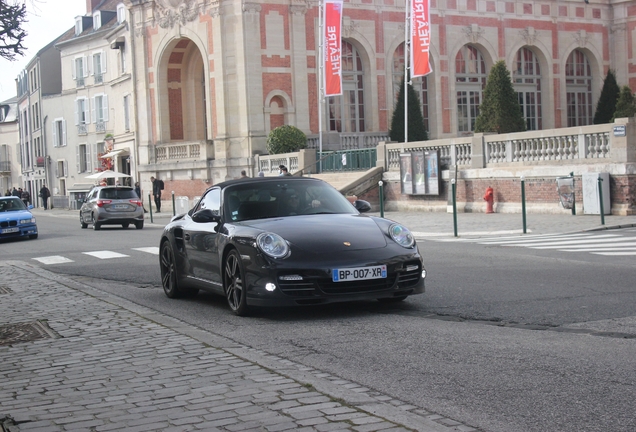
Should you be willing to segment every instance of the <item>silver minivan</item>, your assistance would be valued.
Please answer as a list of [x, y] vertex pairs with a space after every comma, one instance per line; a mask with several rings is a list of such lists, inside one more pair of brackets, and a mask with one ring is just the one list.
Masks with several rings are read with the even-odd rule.
[[88, 224], [92, 224], [93, 230], [99, 230], [102, 225], [120, 225], [124, 228], [128, 228], [129, 224], [134, 224], [137, 229], [142, 229], [144, 225], [144, 213], [142, 201], [137, 195], [132, 187], [124, 186], [96, 186], [89, 192], [80, 209], [80, 218], [81, 228], [87, 228]]

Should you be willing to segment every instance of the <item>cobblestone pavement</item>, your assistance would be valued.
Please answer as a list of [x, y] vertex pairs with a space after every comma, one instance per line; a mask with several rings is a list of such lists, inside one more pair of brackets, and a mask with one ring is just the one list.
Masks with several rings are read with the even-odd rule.
[[11, 431], [120, 431], [287, 431], [422, 431], [427, 432], [476, 431], [471, 427], [423, 410], [354, 383], [248, 347], [27, 263], [6, 260], [0, 267], [0, 425]]

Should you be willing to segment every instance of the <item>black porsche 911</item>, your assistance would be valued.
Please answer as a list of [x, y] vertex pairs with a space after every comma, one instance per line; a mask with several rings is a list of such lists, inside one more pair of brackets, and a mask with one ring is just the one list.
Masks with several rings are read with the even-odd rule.
[[225, 296], [232, 311], [241, 317], [254, 307], [312, 305], [338, 302], [377, 299], [381, 301], [402, 301], [410, 295], [424, 292], [425, 269], [413, 235], [406, 227], [387, 219], [360, 214], [370, 210], [369, 202], [359, 200], [352, 204], [330, 184], [318, 179], [285, 176], [227, 181], [209, 188], [194, 207], [186, 214], [175, 216], [165, 228], [160, 240], [160, 266], [163, 289], [169, 298], [194, 295], [201, 289]]

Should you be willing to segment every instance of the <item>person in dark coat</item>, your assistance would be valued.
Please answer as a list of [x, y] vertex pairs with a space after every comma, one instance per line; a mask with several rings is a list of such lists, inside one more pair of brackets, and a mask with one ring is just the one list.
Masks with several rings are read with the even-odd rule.
[[157, 178], [156, 180], [154, 176], [150, 178], [150, 179], [152, 183], [153, 191], [153, 195], [157, 210], [155, 211], [158, 213], [160, 212], [161, 204], [161, 192], [164, 188], [164, 184], [162, 180], [158, 179]]
[[50, 191], [46, 186], [44, 183], [43, 185], [39, 192], [39, 195], [42, 200], [43, 204], [44, 210], [48, 210], [48, 200], [50, 196], [51, 196]]
[[30, 198], [30, 194], [26, 189], [22, 191], [21, 198], [25, 205], [26, 206], [28, 207], [30, 203], [31, 197]]

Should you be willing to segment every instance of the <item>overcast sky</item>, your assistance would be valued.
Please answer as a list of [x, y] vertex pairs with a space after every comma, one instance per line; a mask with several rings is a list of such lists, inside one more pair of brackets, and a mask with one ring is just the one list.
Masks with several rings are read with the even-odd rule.
[[[26, 0], [27, 6], [27, 16], [28, 22], [24, 25], [28, 35], [22, 45], [26, 48], [24, 56], [17, 56], [13, 62], [0, 57], [0, 102], [16, 96], [16, 88], [15, 79], [37, 52], [67, 30], [74, 26], [75, 17], [86, 13], [86, 0]], [[7, 0], [6, 2], [12, 4], [14, 0]]]

